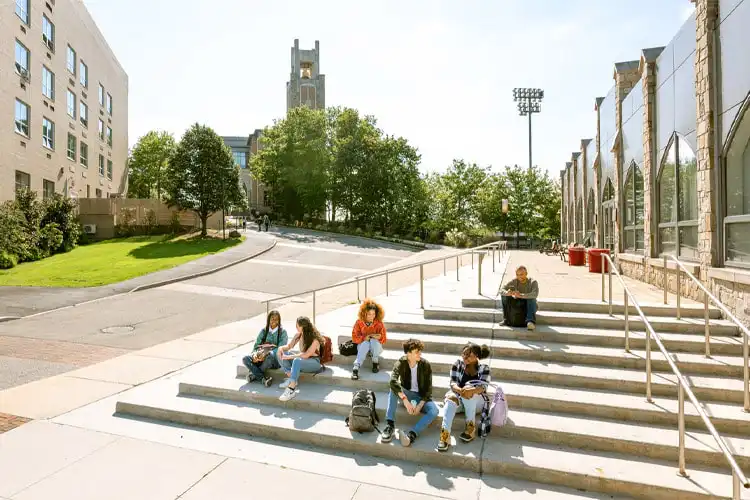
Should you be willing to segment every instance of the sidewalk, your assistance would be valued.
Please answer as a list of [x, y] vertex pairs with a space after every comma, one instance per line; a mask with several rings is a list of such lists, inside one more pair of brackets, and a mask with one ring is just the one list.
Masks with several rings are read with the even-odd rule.
[[265, 234], [248, 232], [244, 233], [247, 239], [240, 244], [223, 252], [206, 256], [172, 268], [166, 269], [118, 283], [99, 287], [79, 288], [13, 287], [0, 286], [0, 321], [13, 319], [49, 311], [140, 289], [146, 289], [170, 282], [188, 279], [196, 274], [213, 272], [222, 268], [242, 262], [271, 249], [275, 244], [275, 239]]

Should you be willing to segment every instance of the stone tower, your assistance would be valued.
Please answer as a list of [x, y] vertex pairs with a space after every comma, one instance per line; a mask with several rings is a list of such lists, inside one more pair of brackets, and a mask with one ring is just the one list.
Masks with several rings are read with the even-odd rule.
[[320, 73], [320, 62], [319, 41], [315, 40], [315, 48], [311, 50], [299, 50], [299, 39], [294, 39], [294, 45], [291, 49], [291, 69], [290, 80], [287, 84], [287, 110], [304, 105], [314, 109], [325, 109], [325, 76]]

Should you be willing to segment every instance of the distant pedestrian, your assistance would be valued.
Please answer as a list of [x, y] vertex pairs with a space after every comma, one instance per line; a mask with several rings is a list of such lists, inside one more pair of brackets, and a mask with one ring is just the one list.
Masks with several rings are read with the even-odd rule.
[[263, 218], [263, 223], [265, 227], [265, 230], [267, 233], [270, 225], [270, 220], [267, 214], [265, 214]]
[[243, 230], [246, 230], [247, 228], [247, 222], [246, 218], [243, 218]]
[[257, 226], [258, 226], [258, 230], [259, 232], [262, 231], [262, 220], [259, 216], [256, 220]]

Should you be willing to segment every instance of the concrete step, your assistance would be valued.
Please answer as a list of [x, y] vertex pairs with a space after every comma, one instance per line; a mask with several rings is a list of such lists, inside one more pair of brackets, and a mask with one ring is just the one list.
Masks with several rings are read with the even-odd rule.
[[[571, 313], [540, 310], [537, 314], [537, 322], [541, 325], [556, 325], [614, 329], [623, 330], [625, 325], [624, 316], [616, 314]], [[431, 307], [424, 309], [424, 319], [499, 323], [503, 318], [501, 309]], [[656, 332], [666, 332], [698, 334], [704, 335], [705, 327], [703, 320], [694, 318], [684, 318], [680, 320], [664, 317], [649, 317], [649, 321]], [[712, 335], [738, 335], [739, 329], [732, 323], [727, 320], [710, 320], [709, 328]], [[640, 316], [630, 316], [629, 323], [631, 328], [642, 330], [644, 326]]]
[[[505, 358], [493, 358], [491, 362], [491, 372], [493, 380], [500, 381], [533, 382], [564, 387], [609, 390], [646, 395], [646, 370], [632, 370], [607, 366], [589, 366], [571, 363], [550, 362]], [[743, 402], [743, 380], [739, 378], [730, 378], [701, 375], [694, 375], [689, 377], [694, 392], [701, 401], [715, 401], [739, 403]], [[676, 377], [670, 372], [661, 372], [653, 371], [652, 376], [652, 394], [657, 396], [677, 397]], [[436, 353], [425, 353], [424, 357], [429, 360], [433, 368], [433, 375], [443, 375], [447, 377], [456, 356]], [[384, 371], [392, 370], [393, 363], [402, 356], [403, 352], [386, 349], [379, 358], [380, 369]], [[354, 357], [334, 356], [334, 361], [326, 367], [342, 366], [350, 369]], [[240, 364], [237, 368], [238, 375], [247, 374], [247, 369]]]
[[581, 451], [562, 446], [532, 443], [510, 439], [480, 439], [468, 444], [454, 442], [449, 452], [441, 453], [434, 450], [438, 437], [438, 429], [427, 429], [411, 447], [403, 448], [397, 441], [387, 444], [381, 443], [377, 434], [351, 434], [340, 416], [326, 413], [296, 410], [290, 406], [274, 406], [195, 398], [175, 397], [173, 393], [155, 391], [130, 399], [126, 396], [117, 403], [116, 414], [198, 427], [218, 431], [324, 447], [339, 451], [359, 453], [444, 467], [508, 476], [591, 491], [661, 500], [678, 498], [688, 500], [725, 498], [731, 490], [731, 476], [720, 469], [691, 467], [688, 479], [676, 473], [676, 462], [642, 458], [634, 461], [632, 456], [608, 452]]
[[[609, 306], [607, 302], [577, 299], [539, 298], [537, 302], [540, 310], [557, 312], [580, 313], [609, 314]], [[500, 298], [496, 299], [476, 295], [462, 298], [461, 305], [466, 308], [501, 309]], [[647, 316], [655, 316], [676, 318], [676, 306], [657, 303], [643, 303], [639, 306]], [[687, 318], [704, 318], [704, 306], [700, 304], [681, 304], [681, 316]], [[624, 311], [624, 304], [621, 299], [613, 302], [613, 314], [623, 315]], [[709, 307], [709, 319], [721, 319], [721, 311], [714, 307]], [[631, 316], [637, 315], [636, 309], [630, 303], [629, 310]]]
[[[490, 342], [490, 350], [493, 357], [511, 357], [517, 359], [522, 359], [593, 365], [601, 365], [640, 370], [646, 370], [646, 351], [632, 348], [628, 354], [622, 347], [606, 347], [559, 343], [542, 340], [531, 341], [527, 340], [496, 339]], [[743, 359], [738, 356], [729, 356], [717, 355], [707, 358], [702, 354], [673, 352], [672, 354], [682, 372], [687, 373], [705, 374], [738, 378], [743, 378]], [[468, 341], [477, 341], [466, 337], [431, 335], [423, 335], [419, 337], [425, 344], [425, 353], [453, 354], [457, 358]], [[390, 331], [387, 335], [385, 347], [398, 352], [405, 340], [412, 338], [412, 334]], [[652, 369], [658, 371], [670, 371], [666, 358], [652, 341]], [[338, 344], [351, 339], [351, 335], [341, 335], [336, 339]]]
[[[667, 427], [641, 423], [620, 422], [579, 415], [560, 414], [513, 408], [509, 416], [509, 423], [501, 429], [493, 429], [490, 438], [505, 438], [560, 445], [576, 449], [612, 452], [671, 461], [678, 452], [678, 434], [676, 426]], [[295, 410], [327, 413], [344, 419], [349, 413], [353, 390], [330, 385], [313, 384], [302, 387], [296, 398], [285, 404], [277, 400], [282, 390], [274, 387], [266, 388], [259, 384], [247, 384], [234, 379], [220, 379], [206, 384], [203, 380], [197, 383], [181, 382], [179, 386], [179, 396], [217, 399], [243, 403], [282, 406]], [[686, 435], [686, 458], [689, 464], [711, 467], [723, 467], [726, 459], [709, 433], [700, 431], [688, 431]], [[724, 435], [725, 440], [741, 467], [750, 468], [750, 438]], [[388, 392], [377, 392], [376, 407], [381, 421], [385, 422]], [[400, 405], [395, 420], [405, 426], [412, 426], [419, 417], [409, 415]], [[464, 425], [464, 417], [458, 416], [453, 423], [454, 434], [461, 431]], [[442, 424], [443, 406], [442, 401], [435, 400], [441, 408], [441, 414], [432, 425], [438, 429]]]

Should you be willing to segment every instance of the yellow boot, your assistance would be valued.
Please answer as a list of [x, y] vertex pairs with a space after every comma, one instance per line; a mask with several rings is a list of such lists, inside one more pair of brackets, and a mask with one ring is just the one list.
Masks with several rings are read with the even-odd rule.
[[461, 433], [460, 438], [463, 442], [469, 443], [475, 439], [476, 430], [475, 421], [467, 421], [465, 429], [463, 433]]

